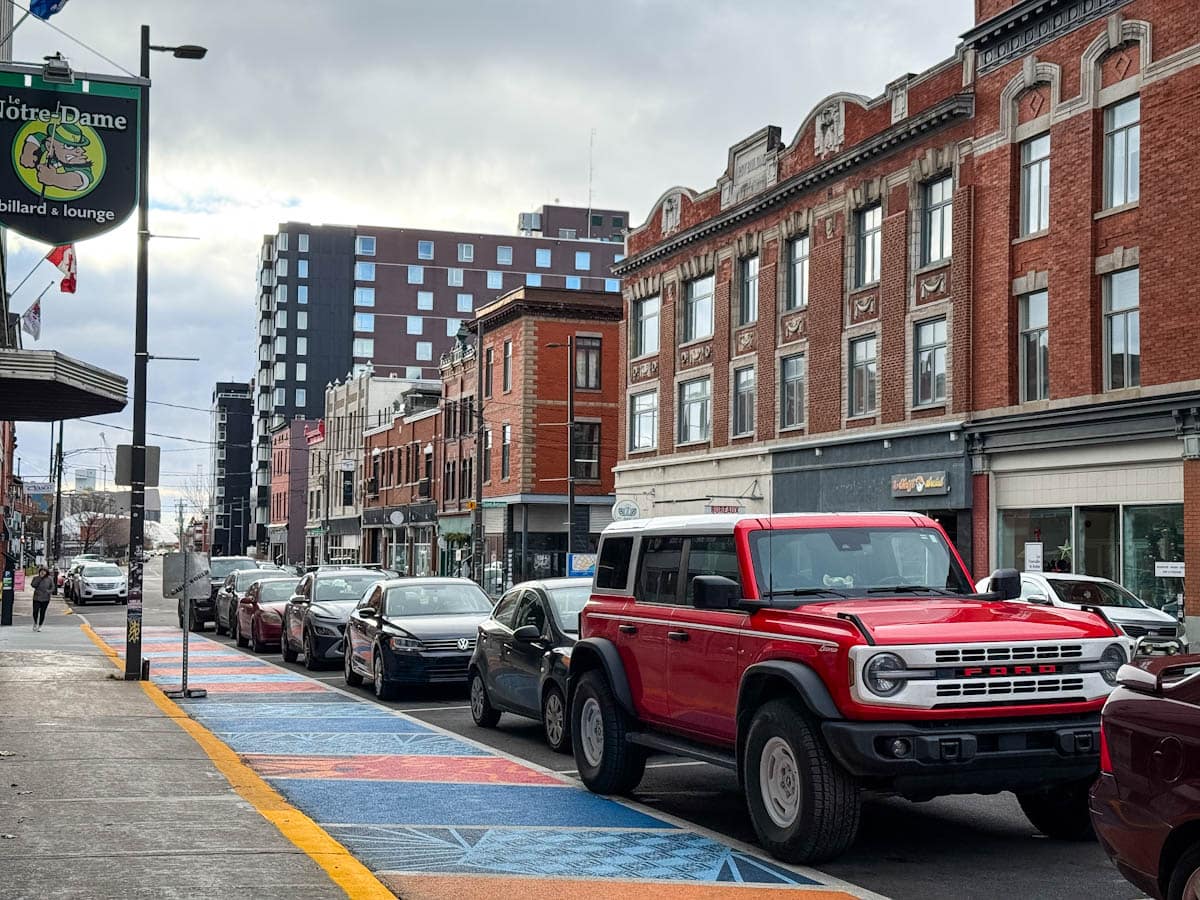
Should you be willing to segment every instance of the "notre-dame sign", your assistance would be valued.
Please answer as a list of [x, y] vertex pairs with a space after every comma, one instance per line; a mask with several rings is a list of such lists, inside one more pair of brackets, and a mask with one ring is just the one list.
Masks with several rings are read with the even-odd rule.
[[99, 81], [84, 75], [71, 84], [47, 83], [36, 68], [28, 66], [0, 66], [0, 154], [8, 154], [8, 164], [0, 164], [0, 224], [32, 239], [60, 245], [99, 235], [119, 225], [136, 208], [140, 159], [139, 128], [144, 84], [137, 80]]

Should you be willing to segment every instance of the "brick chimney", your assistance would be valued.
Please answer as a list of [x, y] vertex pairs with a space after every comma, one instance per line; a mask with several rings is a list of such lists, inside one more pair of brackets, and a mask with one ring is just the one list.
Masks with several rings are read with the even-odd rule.
[[974, 0], [975, 6], [975, 23], [978, 25], [998, 15], [1019, 4], [1022, 0]]

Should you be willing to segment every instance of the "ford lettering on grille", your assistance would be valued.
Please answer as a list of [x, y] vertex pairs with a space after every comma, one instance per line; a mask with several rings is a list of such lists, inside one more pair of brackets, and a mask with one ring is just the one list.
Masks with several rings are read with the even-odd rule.
[[1039, 664], [994, 665], [960, 668], [955, 670], [954, 678], [979, 678], [1047, 675], [1054, 675], [1062, 672], [1062, 667], [1057, 664]]

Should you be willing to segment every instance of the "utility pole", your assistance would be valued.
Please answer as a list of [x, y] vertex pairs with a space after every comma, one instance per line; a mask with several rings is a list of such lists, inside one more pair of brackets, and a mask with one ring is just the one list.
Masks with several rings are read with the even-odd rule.
[[568, 439], [567, 443], [568, 461], [567, 481], [568, 493], [568, 565], [570, 557], [575, 551], [575, 460], [576, 456], [575, 443], [575, 389], [577, 374], [577, 368], [575, 360], [574, 335], [569, 335], [567, 340], [568, 358]]
[[474, 487], [475, 503], [472, 524], [472, 568], [475, 582], [484, 587], [484, 563], [485, 543], [483, 513], [483, 498], [485, 446], [483, 347], [483, 325], [481, 320], [476, 319], [475, 361], [477, 380], [475, 402], [476, 437], [475, 442], [475, 483]]
[[55, 512], [53, 528], [53, 555], [55, 572], [61, 556], [62, 531], [61, 522], [63, 450], [63, 421], [60, 419], [57, 444], [55, 453], [56, 459], [55, 465], [56, 481], [55, 504]]

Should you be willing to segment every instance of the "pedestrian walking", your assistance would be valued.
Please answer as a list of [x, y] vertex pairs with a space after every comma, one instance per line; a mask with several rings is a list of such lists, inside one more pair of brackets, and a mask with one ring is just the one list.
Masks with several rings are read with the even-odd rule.
[[34, 591], [33, 600], [33, 630], [38, 631], [42, 630], [49, 604], [52, 590], [54, 586], [54, 579], [45, 566], [41, 566], [30, 584]]

